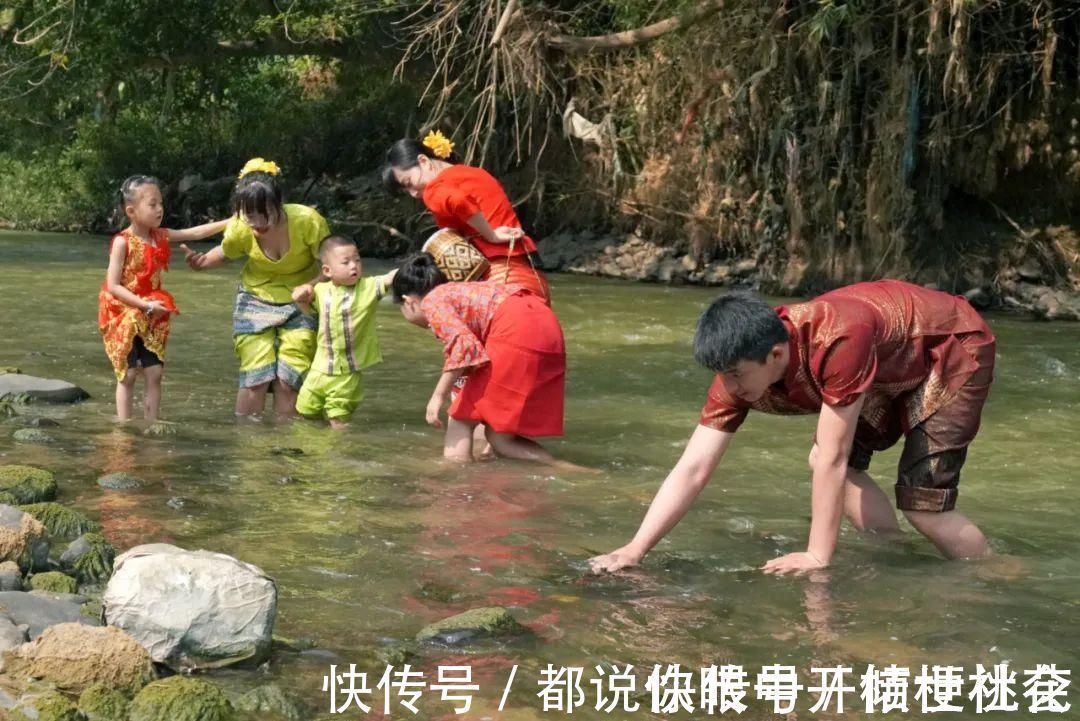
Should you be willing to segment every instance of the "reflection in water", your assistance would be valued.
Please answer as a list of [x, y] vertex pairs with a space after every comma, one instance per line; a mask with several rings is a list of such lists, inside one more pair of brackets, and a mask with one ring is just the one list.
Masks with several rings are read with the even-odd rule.
[[[170, 543], [171, 539], [161, 525], [143, 511], [150, 500], [143, 495], [140, 490], [102, 490], [97, 502], [103, 534], [113, 545], [122, 550], [148, 542]], [[140, 447], [142, 455], [147, 455], [147, 449], [160, 449], [160, 445], [134, 435], [131, 427], [116, 425], [97, 439], [101, 464], [99, 474], [127, 473], [137, 477], [154, 467], [151, 463], [142, 463], [136, 455], [136, 447]]]

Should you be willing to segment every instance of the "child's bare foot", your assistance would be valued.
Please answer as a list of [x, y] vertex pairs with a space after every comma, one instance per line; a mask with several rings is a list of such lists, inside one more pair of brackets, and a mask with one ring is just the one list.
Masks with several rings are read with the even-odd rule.
[[498, 457], [491, 445], [485, 441], [483, 446], [478, 449], [474, 454], [475, 461], [489, 461], [497, 459]]
[[347, 429], [349, 425], [348, 421], [337, 419], [332, 418], [328, 420], [331, 429], [336, 430], [342, 430]]

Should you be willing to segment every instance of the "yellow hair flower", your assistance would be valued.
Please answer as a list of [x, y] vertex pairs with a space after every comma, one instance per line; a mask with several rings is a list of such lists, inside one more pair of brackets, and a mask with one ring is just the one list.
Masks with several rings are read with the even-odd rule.
[[428, 133], [423, 140], [423, 145], [431, 151], [436, 158], [443, 159], [449, 158], [454, 148], [454, 143], [450, 140], [437, 129]]
[[276, 177], [280, 172], [280, 168], [275, 162], [264, 160], [261, 156], [250, 160], [244, 165], [237, 178], [241, 178], [250, 173], [255, 172], [263, 172]]

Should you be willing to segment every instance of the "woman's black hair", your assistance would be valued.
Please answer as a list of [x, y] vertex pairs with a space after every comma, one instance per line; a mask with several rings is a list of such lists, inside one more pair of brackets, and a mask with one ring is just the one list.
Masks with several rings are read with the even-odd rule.
[[232, 207], [234, 213], [242, 213], [248, 217], [257, 215], [268, 218], [274, 217], [279, 218], [283, 215], [283, 192], [275, 176], [265, 172], [256, 171], [245, 174], [237, 181], [232, 196]]
[[437, 265], [433, 256], [429, 253], [421, 252], [406, 259], [395, 275], [391, 285], [394, 302], [400, 304], [406, 295], [415, 295], [423, 297], [436, 287], [447, 282], [447, 278]]
[[410, 138], [403, 138], [393, 143], [387, 152], [385, 164], [381, 171], [382, 181], [387, 190], [391, 192], [401, 191], [401, 187], [394, 175], [394, 169], [407, 170], [417, 166], [421, 156], [453, 164], [460, 162], [457, 154], [453, 152], [446, 158], [437, 158], [430, 149], [417, 140]]
[[112, 219], [114, 228], [118, 231], [125, 227], [127, 219], [126, 212], [126, 206], [134, 201], [137, 191], [145, 185], [154, 185], [158, 187], [159, 191], [162, 190], [162, 184], [156, 177], [142, 174], [137, 174], [129, 177], [123, 181], [117, 196], [117, 205]]

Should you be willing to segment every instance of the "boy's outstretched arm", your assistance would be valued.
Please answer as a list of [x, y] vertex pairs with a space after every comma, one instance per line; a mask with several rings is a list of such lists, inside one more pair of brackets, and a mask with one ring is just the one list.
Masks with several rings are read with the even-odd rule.
[[169, 241], [173, 243], [181, 243], [202, 240], [217, 234], [223, 232], [231, 219], [225, 219], [183, 229], [167, 229], [169, 236]]
[[812, 511], [810, 535], [806, 551], [793, 553], [771, 560], [762, 567], [764, 571], [771, 574], [800, 573], [828, 566], [836, 547], [844, 506], [844, 493], [848, 461], [860, 412], [864, 402], [864, 396], [859, 396], [856, 401], [846, 406], [822, 406], [816, 432], [817, 451], [812, 458]]
[[633, 539], [626, 545], [610, 553], [592, 558], [589, 562], [593, 572], [614, 571], [638, 564], [648, 551], [672, 529], [683, 518], [698, 495], [708, 482], [726, 450], [734, 434], [698, 425], [679, 460], [663, 483], [653, 500], [646, 515]]

